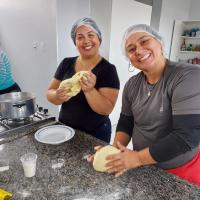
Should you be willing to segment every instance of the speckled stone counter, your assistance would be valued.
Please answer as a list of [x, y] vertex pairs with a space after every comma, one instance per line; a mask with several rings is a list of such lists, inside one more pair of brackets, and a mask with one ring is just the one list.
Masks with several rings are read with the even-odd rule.
[[[117, 178], [110, 174], [95, 172], [91, 165], [91, 164], [86, 161], [85, 156], [93, 151], [93, 146], [100, 144], [102, 142], [77, 130], [75, 135], [71, 140], [59, 145], [48, 145], [37, 142], [34, 138], [34, 130], [33, 132], [0, 145], [0, 158], [4, 158], [9, 160], [9, 170], [0, 173], [0, 188], [2, 188], [13, 193], [13, 199], [19, 200], [23, 199], [34, 200], [104, 200], [152, 200], [156, 199], [169, 200], [200, 200], [200, 187], [196, 187], [169, 174], [153, 166], [142, 167], [128, 172], [122, 176]], [[38, 155], [36, 176], [30, 178], [25, 178], [20, 160], [20, 156], [28, 152], [33, 152]]]

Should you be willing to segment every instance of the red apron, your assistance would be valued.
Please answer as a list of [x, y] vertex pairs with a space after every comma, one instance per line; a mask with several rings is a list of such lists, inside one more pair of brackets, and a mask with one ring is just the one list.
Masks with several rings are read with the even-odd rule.
[[196, 156], [190, 161], [187, 163], [179, 167], [172, 169], [167, 170], [168, 172], [173, 174], [177, 176], [194, 184], [200, 186], [200, 148]]

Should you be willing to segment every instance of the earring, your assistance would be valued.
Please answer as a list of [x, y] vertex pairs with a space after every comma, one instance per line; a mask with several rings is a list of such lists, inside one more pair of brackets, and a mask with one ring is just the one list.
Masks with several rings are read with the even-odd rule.
[[131, 63], [129, 60], [128, 66], [128, 70], [129, 72], [133, 72], [135, 69], [135, 68]]

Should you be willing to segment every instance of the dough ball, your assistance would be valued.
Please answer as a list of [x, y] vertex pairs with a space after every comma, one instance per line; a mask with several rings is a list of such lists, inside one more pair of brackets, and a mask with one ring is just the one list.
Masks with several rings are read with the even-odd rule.
[[105, 159], [108, 155], [115, 154], [119, 153], [121, 151], [115, 147], [111, 146], [112, 145], [108, 145], [103, 147], [95, 153], [93, 162], [93, 166], [96, 171], [102, 172], [106, 172], [107, 168], [105, 166], [108, 161]]
[[86, 74], [88, 74], [88, 71], [80, 71], [78, 72], [73, 76], [72, 77], [61, 82], [59, 88], [67, 89], [65, 90], [68, 91], [67, 94], [70, 98], [71, 97], [76, 95], [81, 91], [81, 87], [79, 82], [82, 77], [85, 77]]

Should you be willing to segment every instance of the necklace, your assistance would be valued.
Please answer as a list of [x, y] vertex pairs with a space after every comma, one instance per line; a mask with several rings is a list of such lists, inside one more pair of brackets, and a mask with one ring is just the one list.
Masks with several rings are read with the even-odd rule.
[[146, 87], [148, 91], [147, 94], [148, 97], [150, 97], [153, 91], [153, 90], [155, 87], [157, 83], [153, 84], [148, 84], [145, 80]]

